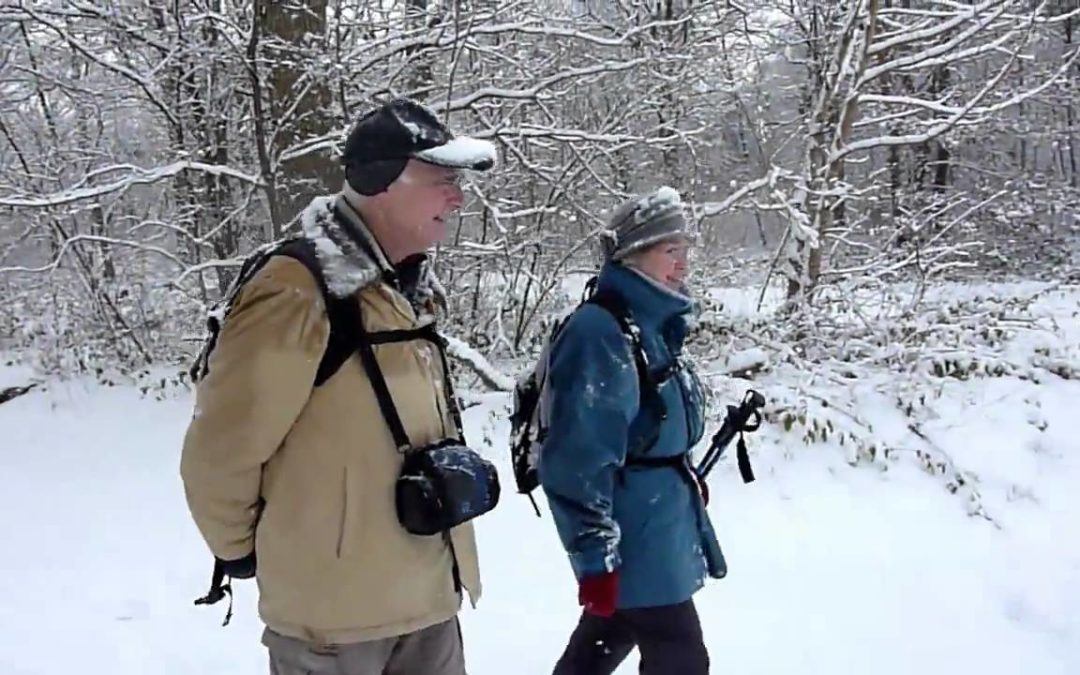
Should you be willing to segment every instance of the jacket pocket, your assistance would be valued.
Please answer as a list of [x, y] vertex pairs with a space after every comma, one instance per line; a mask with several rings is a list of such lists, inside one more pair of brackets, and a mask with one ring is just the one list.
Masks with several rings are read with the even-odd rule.
[[363, 465], [351, 464], [341, 469], [340, 482], [336, 487], [338, 508], [336, 524], [336, 545], [333, 553], [337, 559], [353, 558], [365, 555], [365, 538], [371, 526], [371, 486], [364, 482], [367, 472]]
[[340, 558], [344, 557], [351, 518], [350, 515], [350, 509], [354, 506], [350, 501], [350, 497], [348, 469], [346, 466], [341, 473], [341, 482], [339, 486], [341, 502], [341, 509], [339, 514], [336, 551], [336, 558]]

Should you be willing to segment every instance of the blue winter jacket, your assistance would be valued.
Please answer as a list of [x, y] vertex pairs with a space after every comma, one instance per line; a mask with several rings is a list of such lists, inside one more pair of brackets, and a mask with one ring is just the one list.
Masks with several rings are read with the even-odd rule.
[[[687, 600], [703, 585], [706, 575], [721, 579], [726, 573], [726, 564], [707, 513], [690, 475], [671, 467], [625, 466], [629, 448], [635, 454], [659, 428], [659, 437], [646, 454], [651, 457], [683, 455], [702, 438], [704, 428], [702, 391], [686, 364], [659, 387], [668, 413], [662, 423], [652, 407], [640, 401], [638, 377], [630, 346], [612, 315], [602, 307], [586, 303], [573, 314], [551, 347], [545, 403], [549, 428], [540, 456], [538, 474], [577, 579], [619, 569], [620, 581], [617, 608], [633, 608], [676, 604]], [[687, 331], [685, 316], [691, 309], [691, 300], [668, 290], [621, 264], [607, 263], [598, 277], [597, 292], [615, 292], [625, 301], [640, 329], [651, 372], [671, 366], [680, 353]]]

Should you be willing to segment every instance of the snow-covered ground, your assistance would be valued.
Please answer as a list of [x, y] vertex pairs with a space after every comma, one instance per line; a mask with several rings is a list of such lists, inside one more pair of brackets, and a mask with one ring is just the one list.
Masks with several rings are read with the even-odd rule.
[[[1073, 675], [1080, 672], [1080, 439], [1072, 423], [1080, 410], [1080, 383], [1047, 376], [1039, 384], [1014, 377], [945, 381], [931, 403], [915, 414], [926, 440], [914, 437], [888, 391], [868, 383], [824, 393], [858, 403], [861, 416], [896, 450], [891, 459], [849, 466], [849, 453], [835, 441], [804, 445], [799, 426], [788, 432], [777, 421], [750, 439], [757, 482], [743, 486], [729, 457], [712, 477], [711, 509], [731, 569], [727, 579], [711, 583], [697, 596], [715, 673], [762, 674], [811, 673]], [[132, 386], [49, 380], [44, 387], [0, 406], [0, 674], [265, 674], [254, 583], [238, 581], [234, 621], [223, 629], [224, 602], [211, 608], [192, 606], [209, 583], [210, 559], [186, 511], [178, 475], [179, 447], [193, 401], [185, 391], [156, 400]], [[464, 416], [473, 443], [489, 438], [506, 487], [501, 505], [477, 525], [486, 593], [478, 609], [462, 612], [469, 672], [473, 675], [549, 673], [577, 617], [576, 591], [549, 516], [537, 519], [526, 499], [514, 494], [505, 452], [504, 396], [487, 395]], [[930, 476], [907, 449], [928, 447], [975, 481], [983, 516], [969, 514], [970, 490], [949, 493], [949, 476]], [[1078, 327], [1070, 295], [1059, 307], [1066, 337]], [[25, 381], [27, 371], [0, 367], [0, 387]], [[618, 672], [636, 673], [635, 655]], [[778, 370], [760, 385], [777, 387]]]

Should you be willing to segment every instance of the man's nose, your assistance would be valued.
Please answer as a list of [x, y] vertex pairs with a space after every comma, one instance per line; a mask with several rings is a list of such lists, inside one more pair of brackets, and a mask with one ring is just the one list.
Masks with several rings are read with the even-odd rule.
[[450, 209], [455, 211], [460, 209], [463, 204], [464, 198], [464, 194], [462, 188], [456, 185], [448, 186], [448, 206]]

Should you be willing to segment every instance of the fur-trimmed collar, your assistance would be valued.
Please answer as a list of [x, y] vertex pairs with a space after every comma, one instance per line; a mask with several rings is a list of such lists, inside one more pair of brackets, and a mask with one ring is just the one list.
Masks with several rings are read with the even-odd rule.
[[[359, 290], [380, 280], [385, 272], [392, 269], [367, 229], [342, 194], [317, 197], [306, 207], [301, 216], [303, 235], [313, 241], [328, 289], [333, 296], [340, 298], [351, 296]], [[335, 215], [335, 209], [345, 218], [355, 215], [355, 230], [372, 244], [363, 248], [346, 233]]]
[[[388, 277], [398, 278], [400, 272], [391, 263], [347, 196], [346, 191], [335, 195], [315, 197], [301, 214], [302, 234], [314, 242], [318, 259], [329, 291], [334, 297], [345, 298]], [[433, 301], [445, 307], [445, 294], [425, 255], [418, 263], [419, 267], [407, 275], [411, 283], [399, 289], [418, 313], [428, 303]]]

